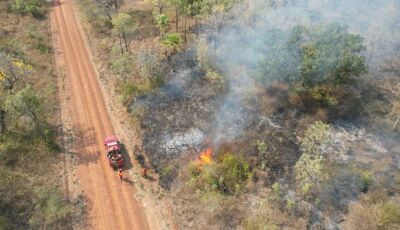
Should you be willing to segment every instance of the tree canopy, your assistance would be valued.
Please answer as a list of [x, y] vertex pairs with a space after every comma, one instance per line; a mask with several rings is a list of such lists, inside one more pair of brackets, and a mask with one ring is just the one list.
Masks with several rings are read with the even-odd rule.
[[363, 52], [366, 48], [363, 44], [363, 38], [359, 35], [349, 33], [346, 27], [336, 24], [326, 24], [314, 27], [296, 26], [286, 35], [284, 31], [278, 30], [272, 30], [267, 32], [265, 38], [267, 45], [264, 61], [260, 65], [262, 74], [265, 77], [288, 80], [294, 82], [299, 82], [305, 87], [312, 87], [327, 83], [334, 84], [342, 84], [350, 81], [353, 77], [361, 75], [367, 71]]
[[130, 40], [133, 34], [136, 29], [136, 26], [134, 21], [130, 15], [126, 13], [119, 13], [112, 18], [112, 24], [114, 28], [114, 32], [119, 35], [121, 49], [121, 53], [123, 53], [122, 40], [124, 41], [126, 51], [129, 51], [129, 46]]

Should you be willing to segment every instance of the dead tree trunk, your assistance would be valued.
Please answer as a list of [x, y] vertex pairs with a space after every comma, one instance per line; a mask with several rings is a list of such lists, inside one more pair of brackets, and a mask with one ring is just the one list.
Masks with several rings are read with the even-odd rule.
[[186, 45], [187, 42], [187, 18], [185, 15], [184, 22], [184, 41]]
[[0, 108], [0, 133], [4, 133], [6, 128], [5, 121], [5, 112], [4, 110]]
[[125, 45], [126, 51], [129, 52], [129, 47], [127, 38], [125, 33], [123, 34], [123, 38]]
[[397, 126], [398, 123], [400, 119], [400, 116], [399, 116], [396, 121], [392, 129], [394, 131]]
[[176, 32], [179, 33], [179, 13], [177, 5], [175, 8], [176, 21], [175, 24], [176, 28]]
[[121, 53], [122, 56], [124, 52], [122, 42], [121, 34], [117, 35], [119, 36], [119, 41]]

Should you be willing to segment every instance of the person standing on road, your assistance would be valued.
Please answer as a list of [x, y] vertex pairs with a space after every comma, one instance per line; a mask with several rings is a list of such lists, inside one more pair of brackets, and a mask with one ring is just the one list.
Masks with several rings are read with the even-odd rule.
[[120, 179], [122, 182], [123, 177], [122, 176], [122, 170], [123, 169], [119, 168], [118, 173]]
[[148, 169], [145, 165], [142, 170], [142, 177], [147, 178], [147, 175]]

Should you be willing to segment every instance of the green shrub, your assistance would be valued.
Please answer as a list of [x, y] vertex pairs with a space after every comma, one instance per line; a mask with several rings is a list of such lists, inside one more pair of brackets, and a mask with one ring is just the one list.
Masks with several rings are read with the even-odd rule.
[[162, 35], [168, 30], [169, 24], [169, 20], [168, 16], [164, 14], [160, 14], [155, 17], [155, 23], [156, 25], [159, 29]]
[[242, 189], [243, 185], [251, 175], [251, 171], [249, 165], [244, 159], [231, 154], [226, 154], [220, 159], [208, 165], [199, 165], [196, 163], [191, 163], [189, 166], [190, 181], [189, 184], [193, 186], [195, 189], [199, 189], [205, 191], [219, 191], [222, 193], [233, 193], [238, 192]]
[[257, 148], [258, 152], [262, 154], [267, 152], [268, 146], [265, 142], [261, 140], [257, 140], [255, 143], [255, 144]]
[[321, 153], [321, 149], [324, 145], [328, 143], [331, 129], [329, 125], [319, 121], [317, 121], [307, 129], [303, 138], [300, 145], [300, 150], [302, 151], [302, 155], [296, 163], [295, 167], [296, 177], [297, 182], [299, 186], [299, 191], [302, 195], [307, 196], [317, 188], [322, 180], [323, 180], [327, 177], [325, 165], [325, 158]]
[[42, 7], [42, 6], [44, 3], [44, 2], [32, 0], [15, 0], [14, 4], [12, 4], [11, 8], [14, 13], [23, 15], [26, 14], [31, 14], [36, 17], [42, 17], [45, 15], [45, 11]]
[[35, 48], [41, 52], [44, 53], [46, 53], [50, 51], [50, 47], [49, 46], [45, 44], [45, 39], [43, 35], [39, 32], [37, 30], [37, 26], [35, 25], [33, 25], [28, 28], [28, 33], [30, 37], [34, 40], [36, 44], [35, 43]]
[[208, 70], [206, 73], [206, 78], [210, 83], [213, 89], [216, 90], [222, 90], [225, 86], [225, 80], [223, 76], [219, 73], [215, 71], [211, 70]]
[[291, 199], [287, 199], [286, 205], [286, 209], [290, 212], [293, 212], [296, 207], [297, 204], [295, 200]]
[[173, 174], [174, 166], [172, 165], [168, 165], [164, 167], [161, 172], [161, 176], [166, 177], [167, 177], [171, 176], [172, 172]]
[[222, 190], [229, 192], [234, 192], [240, 190], [244, 182], [250, 177], [251, 173], [250, 167], [248, 163], [242, 158], [232, 155], [228, 154], [224, 156], [220, 165], [220, 170], [221, 170], [219, 182]]
[[373, 177], [371, 173], [366, 171], [365, 171], [360, 174], [361, 189], [364, 193], [367, 192], [370, 186], [373, 182]]
[[70, 219], [74, 210], [73, 206], [66, 200], [64, 198], [61, 192], [57, 189], [52, 189], [50, 190], [43, 190], [38, 192], [38, 201], [34, 208], [34, 210], [29, 222], [32, 226], [37, 227], [44, 226], [48, 228], [60, 228], [66, 226], [70, 224]]
[[337, 98], [334, 94], [333, 90], [326, 86], [318, 86], [310, 88], [308, 91], [307, 91], [311, 98], [315, 101], [319, 103], [324, 106], [335, 106], [339, 103]]
[[281, 184], [277, 182], [275, 182], [272, 186], [272, 193], [275, 199], [279, 199], [281, 195], [282, 187], [281, 189]]
[[120, 83], [118, 86], [118, 90], [120, 97], [121, 100], [124, 105], [127, 106], [132, 102], [133, 98], [139, 94], [140, 92], [140, 91], [133, 83], [129, 82], [124, 82], [126, 83]]

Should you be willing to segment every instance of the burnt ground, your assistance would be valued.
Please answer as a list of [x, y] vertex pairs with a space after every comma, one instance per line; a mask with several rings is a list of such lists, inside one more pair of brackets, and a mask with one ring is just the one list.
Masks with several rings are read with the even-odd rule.
[[[265, 115], [265, 104], [262, 97], [256, 96], [247, 98], [239, 102], [230, 99], [228, 93], [215, 90], [205, 77], [203, 73], [199, 71], [191, 53], [175, 55], [176, 69], [166, 74], [164, 86], [150, 93], [136, 97], [130, 107], [131, 112], [144, 111], [144, 114], [140, 114], [140, 124], [142, 132], [142, 146], [156, 171], [161, 175], [161, 185], [166, 188], [170, 188], [170, 183], [177, 176], [179, 159], [184, 158], [195, 159], [201, 150], [205, 147], [208, 140], [215, 145], [216, 129], [219, 129], [217, 120], [229, 119], [228, 124], [223, 127], [222, 134], [233, 132], [238, 135], [226, 141], [218, 141], [215, 151], [229, 146], [229, 151], [244, 155], [252, 165], [269, 171], [262, 177], [266, 184], [270, 184], [279, 177], [291, 175], [290, 170], [299, 157], [295, 136], [291, 131], [297, 126], [292, 113], [281, 113], [271, 110], [269, 116]], [[259, 152], [255, 145], [256, 141], [264, 141], [268, 147], [267, 152]], [[262, 94], [271, 94], [276, 92], [262, 92]]]
[[159, 170], [167, 164], [170, 160], [174, 159], [179, 155], [189, 150], [189, 146], [193, 146], [198, 152], [211, 127], [219, 103], [219, 99], [209, 85], [204, 83], [206, 80], [201, 72], [197, 70], [196, 65], [190, 53], [185, 53], [174, 57], [176, 62], [175, 71], [171, 71], [166, 74], [164, 86], [150, 93], [135, 98], [130, 108], [132, 113], [136, 111], [145, 111], [140, 117], [140, 125], [142, 130], [143, 148], [150, 159], [155, 169]]

